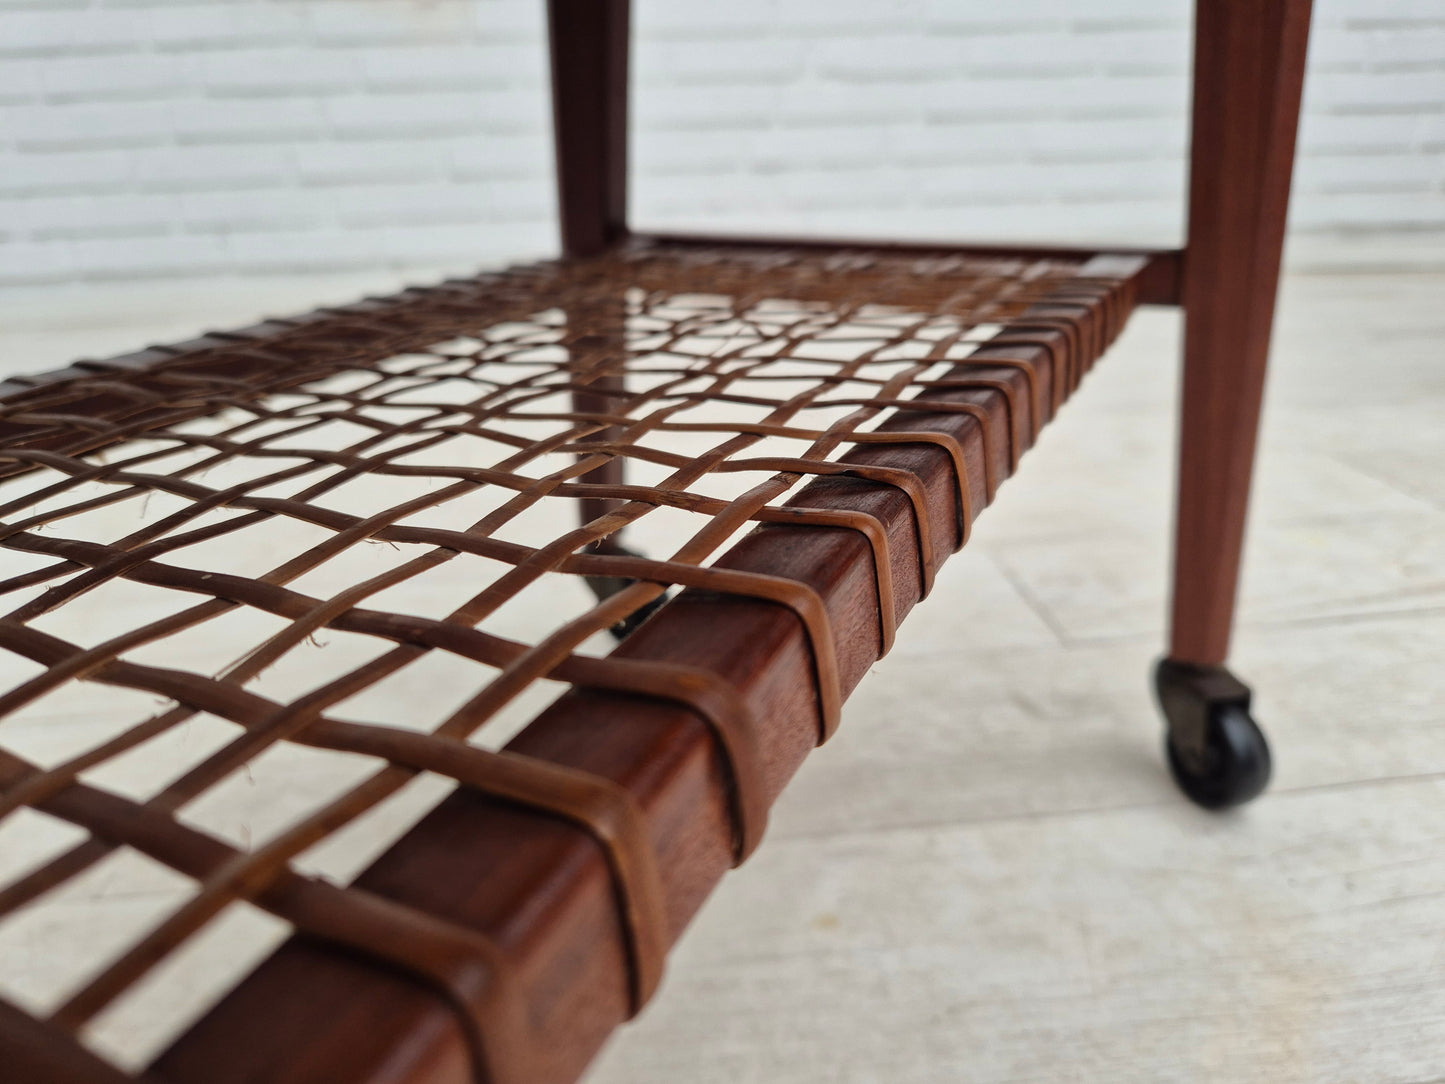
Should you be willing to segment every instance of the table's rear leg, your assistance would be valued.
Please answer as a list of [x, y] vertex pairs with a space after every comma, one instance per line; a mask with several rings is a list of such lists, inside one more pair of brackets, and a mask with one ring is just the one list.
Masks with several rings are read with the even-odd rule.
[[1189, 233], [1184, 286], [1185, 334], [1171, 641], [1169, 655], [1156, 667], [1155, 685], [1168, 728], [1167, 746], [1172, 772], [1187, 796], [1202, 805], [1216, 809], [1248, 801], [1264, 789], [1272, 769], [1268, 745], [1249, 713], [1250, 690], [1225, 668], [1235, 604], [1242, 543], [1283, 240], [1309, 23], [1309, 0], [1259, 4], [1237, 0], [1200, 0], [1197, 4]]
[[[621, 373], [600, 376], [572, 393], [573, 410], [580, 414], [612, 413], [625, 389], [625, 378]], [[619, 485], [625, 481], [625, 466], [623, 457], [614, 456], [605, 463], [580, 476], [578, 481], [600, 485]], [[600, 496], [579, 498], [580, 522], [585, 525], [607, 514], [623, 502], [614, 498]], [[665, 593], [611, 628], [613, 635], [619, 639], [626, 637], [668, 599]], [[601, 602], [629, 585], [634, 581], [621, 577], [592, 575], [586, 577], [587, 584]], [[590, 549], [595, 553], [634, 556], [639, 554], [622, 544], [621, 531], [593, 543]], [[602, 442], [616, 439], [620, 430], [610, 426], [592, 434], [583, 441]]]
[[[564, 256], [586, 258], [601, 254], [627, 237], [628, 78], [630, 21], [630, 0], [548, 0], [547, 10], [560, 232]], [[579, 413], [608, 413], [624, 387], [621, 373], [601, 375], [573, 393], [573, 410]], [[581, 477], [581, 482], [618, 485], [624, 481], [623, 459], [617, 456]], [[601, 328], [617, 350], [624, 350], [625, 315], [619, 301]], [[579, 501], [583, 524], [602, 516], [619, 503], [614, 499], [585, 497]], [[618, 577], [587, 577], [588, 585], [601, 601], [632, 582]], [[611, 629], [620, 640], [666, 601], [666, 594]], [[591, 546], [596, 553], [630, 554], [615, 534]], [[618, 431], [609, 428], [592, 435], [594, 441], [613, 439]], [[596, 313], [572, 314], [584, 323]]]

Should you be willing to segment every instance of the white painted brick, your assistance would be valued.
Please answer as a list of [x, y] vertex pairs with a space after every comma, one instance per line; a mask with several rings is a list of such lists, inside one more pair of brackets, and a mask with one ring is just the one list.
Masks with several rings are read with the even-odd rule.
[[[778, 0], [729, 0], [725, 3], [694, 4], [678, 3], [674, 0], [637, 0], [633, 17], [636, 26], [652, 40], [674, 39], [717, 40], [730, 37], [754, 40], [766, 37], [778, 30], [781, 10], [788, 5]], [[855, 5], [838, 4], [844, 17], [853, 12]]]
[[771, 178], [764, 175], [739, 172], [727, 176], [725, 185], [702, 175], [670, 177], [663, 181], [640, 177], [633, 185], [635, 205], [648, 208], [649, 214], [665, 216], [691, 215], [695, 220], [708, 213], [734, 207], [761, 208], [773, 202], [779, 193]]
[[73, 104], [52, 104], [21, 110], [12, 108], [5, 120], [5, 126], [18, 149], [44, 152], [59, 149], [87, 149], [103, 147], [142, 146], [163, 143], [170, 138], [172, 130], [169, 105], [163, 102], [132, 101], [128, 102], [96, 102]]
[[745, 41], [671, 40], [650, 43], [638, 49], [635, 83], [638, 87], [668, 88], [692, 84], [734, 84], [745, 86], [763, 83], [789, 83], [800, 78], [814, 53], [809, 43], [798, 38]]
[[1420, 118], [1420, 128], [1417, 145], [1422, 149], [1438, 151], [1445, 147], [1445, 113], [1437, 113]]
[[213, 146], [148, 148], [136, 151], [132, 161], [132, 183], [141, 190], [181, 192], [194, 189], [245, 188], [288, 182], [294, 177], [294, 163], [290, 148], [284, 145], [251, 145], [239, 146], [211, 145]]
[[167, 197], [125, 193], [106, 195], [63, 196], [36, 197], [13, 203], [0, 210], [6, 220], [22, 228], [31, 239], [76, 238], [169, 233], [174, 224], [175, 202]]
[[[639, 126], [640, 130], [632, 141], [632, 171], [638, 177], [654, 173], [667, 174], [726, 173], [747, 156], [754, 154], [764, 141], [781, 135], [775, 129], [765, 128], [722, 133], [706, 130], [660, 130], [651, 126]], [[811, 149], [827, 145], [830, 140], [827, 132], [806, 131], [788, 134], [797, 136], [798, 155], [811, 156]]]
[[12, 11], [0, 13], [0, 57], [122, 51], [145, 48], [151, 37], [150, 12], [89, 7], [84, 9], [68, 9], [29, 11]]
[[233, 265], [240, 269], [254, 271], [298, 271], [333, 270], [361, 265], [374, 266], [384, 258], [387, 238], [385, 231], [333, 228], [254, 231], [238, 234], [229, 239], [229, 249]]
[[1430, 155], [1398, 153], [1370, 155], [1318, 155], [1302, 159], [1297, 167], [1296, 192], [1350, 193], [1438, 192], [1445, 177], [1445, 155]]
[[120, 150], [100, 150], [42, 154], [12, 152], [0, 155], [0, 193], [42, 197], [62, 192], [89, 191], [126, 185], [129, 181], [133, 152]]
[[1302, 228], [1346, 228], [1357, 230], [1372, 228], [1402, 229], [1420, 226], [1445, 226], [1445, 200], [1440, 194], [1400, 193], [1383, 200], [1376, 194], [1357, 193], [1303, 193], [1300, 199], [1291, 203], [1290, 222]]
[[980, 6], [956, 3], [951, 0], [920, 0], [919, 15], [930, 22], [958, 20], [979, 22], [985, 16], [1001, 22], [1006, 14], [1007, 21], [1044, 20], [1085, 21], [1092, 23], [1135, 23], [1175, 21], [1188, 21], [1192, 8], [1190, 0], [1091, 0], [1086, 4], [1069, 4], [1051, 0], [1011, 0], [1005, 11], [990, 11]]
[[[1054, 47], [1063, 52], [1070, 52], [1097, 70], [1129, 69], [1134, 67], [1159, 68], [1189, 73], [1192, 62], [1192, 34], [1187, 19], [1135, 29], [1125, 28], [1093, 33], [1074, 33], [1065, 36], [1065, 40]], [[1020, 43], [1025, 50], [1028, 43]]]
[[470, 8], [473, 33], [478, 40], [490, 43], [524, 41], [535, 42], [540, 47], [545, 39], [545, 8], [544, 4], [518, 3], [513, 0], [474, 0]]
[[484, 207], [489, 218], [494, 221], [546, 221], [550, 224], [555, 212], [555, 199], [551, 184], [538, 184], [533, 178], [520, 179], [503, 179], [487, 182], [482, 189]]
[[279, 3], [230, 2], [218, 4], [196, 4], [169, 6], [152, 14], [152, 40], [156, 48], [164, 50], [191, 51], [218, 48], [240, 48], [270, 45], [286, 45], [305, 40], [306, 22], [301, 6]]
[[43, 62], [43, 85], [46, 96], [51, 102], [94, 101], [108, 102], [128, 97], [157, 97], [179, 92], [198, 85], [201, 66], [196, 57], [131, 53], [115, 55], [46, 58]]
[[1350, 32], [1342, 29], [1332, 33], [1317, 33], [1311, 43], [1309, 62], [1316, 70], [1345, 65], [1392, 68], [1403, 65], [1445, 62], [1445, 23], [1437, 27], [1386, 28]]
[[1311, 110], [1303, 115], [1298, 138], [1299, 152], [1306, 156], [1318, 153], [1370, 152], [1384, 149], [1405, 150], [1410, 148], [1420, 136], [1423, 118], [1414, 114], [1337, 114]]
[[854, 128], [818, 126], [802, 128], [792, 127], [722, 134], [711, 132], [664, 132], [638, 144], [637, 167], [640, 172], [656, 171], [666, 175], [724, 174], [732, 170], [752, 168], [765, 164], [772, 166], [800, 165], [846, 168], [863, 166], [880, 158], [892, 158], [896, 153], [899, 132], [896, 127]]
[[932, 122], [992, 119], [1014, 117], [1083, 118], [1118, 116], [1157, 117], [1182, 117], [1190, 96], [1186, 79], [1167, 76], [1142, 76], [1124, 79], [1060, 78], [1022, 78], [1003, 81], [978, 78], [952, 81], [932, 87], [923, 115]]
[[87, 7], [92, 0], [0, 0], [0, 11], [13, 11], [37, 10], [81, 9]]
[[360, 66], [346, 51], [309, 49], [297, 46], [284, 48], [264, 48], [217, 51], [205, 56], [204, 79], [209, 92], [216, 95], [288, 96], [330, 92], [335, 93], [359, 87], [361, 80]]
[[517, 85], [542, 87], [546, 76], [541, 49], [534, 42], [494, 45], [471, 45], [444, 44], [374, 47], [355, 50], [367, 87], [395, 91], [495, 88]]
[[464, 133], [504, 132], [531, 129], [546, 113], [541, 91], [501, 91], [440, 92], [399, 95], [358, 95], [326, 100], [323, 109], [334, 132], [353, 137], [394, 137], [417, 138]]
[[510, 179], [526, 179], [541, 187], [550, 187], [552, 180], [552, 142], [542, 130], [522, 133], [493, 136], [485, 139], [457, 138], [446, 142], [453, 179], [460, 181]]
[[226, 239], [219, 237], [173, 236], [134, 238], [104, 238], [70, 241], [74, 262], [86, 278], [100, 278], [184, 275], [219, 272], [229, 264]]
[[1178, 200], [1091, 203], [983, 202], [950, 206], [901, 206], [893, 204], [868, 209], [865, 217], [855, 210], [758, 208], [740, 212], [737, 207], [700, 214], [696, 211], [647, 218], [645, 226], [660, 230], [699, 229], [776, 232], [781, 233], [930, 240], [991, 240], [1053, 243], [1175, 245], [1182, 239], [1182, 215]]
[[[944, 80], [966, 74], [996, 72], [1083, 73], [1119, 57], [1082, 50], [1077, 36], [1058, 31], [1046, 34], [974, 34], [950, 36], [925, 36], [916, 33], [862, 36], [819, 41], [812, 50], [815, 70], [825, 78], [847, 81], [870, 82]], [[1132, 47], [1125, 45], [1114, 50], [1129, 57]], [[1146, 35], [1131, 35], [1134, 40]]]
[[298, 175], [304, 183], [329, 185], [386, 181], [435, 180], [450, 173], [452, 158], [446, 143], [433, 140], [407, 140], [403, 141], [359, 140], [338, 142], [319, 142], [300, 145], [295, 148]]
[[266, 99], [217, 99], [197, 98], [178, 101], [171, 104], [172, 131], [177, 141], [183, 143], [241, 142], [285, 139], [303, 141], [322, 137], [328, 129], [320, 101], [309, 97], [292, 96]]
[[867, 4], [840, 4], [830, 0], [779, 0], [770, 23], [781, 33], [805, 34], [817, 38], [887, 33], [895, 29], [901, 21], [916, 18], [920, 12], [920, 5], [912, 0], [896, 0]]
[[425, 5], [404, 0], [349, 0], [343, 3], [330, 2], [312, 3], [306, 7], [313, 41], [327, 45], [392, 44], [425, 41], [442, 42], [470, 36], [472, 21], [470, 5], [459, 0], [435, 0]]
[[373, 227], [395, 224], [484, 221], [489, 217], [484, 200], [477, 187], [440, 183], [359, 185], [334, 189], [329, 196], [337, 221], [344, 226]]
[[480, 268], [521, 259], [530, 259], [552, 254], [556, 246], [554, 224], [550, 221], [491, 222], [470, 226], [421, 227], [390, 231], [384, 243], [393, 263], [399, 266], [423, 266], [450, 265], [456, 274], [470, 274]]
[[916, 225], [901, 223], [895, 228], [914, 237], [934, 236], [1022, 241], [1167, 245], [1177, 244], [1182, 238], [1182, 214], [1177, 198], [1157, 200], [1107, 201], [1078, 201], [1045, 203], [1000, 200], [963, 205], [925, 206], [913, 215]]
[[724, 94], [711, 87], [684, 86], [673, 88], [663, 94], [641, 96], [634, 106], [637, 123], [662, 129], [756, 128], [766, 126], [777, 114], [778, 93], [773, 87], [730, 87]]
[[9, 58], [0, 63], [0, 105], [25, 103], [39, 98], [43, 88], [43, 73], [47, 61], [43, 59], [19, 58]]
[[1040, 120], [917, 125], [897, 132], [892, 150], [908, 164], [965, 160], [980, 155], [996, 158], [1048, 162], [1133, 161], [1143, 157], [1168, 157], [1182, 161], [1187, 142], [1187, 131], [1178, 118], [1097, 117], [1070, 121]]
[[1322, 4], [1325, 16], [1345, 19], [1351, 24], [1371, 24], [1388, 21], [1430, 21], [1445, 22], [1445, 0], [1370, 0], [1369, 4], [1360, 4], [1341, 2]]
[[1311, 73], [1307, 80], [1306, 91], [1313, 106], [1362, 112], [1436, 109], [1441, 104], [1445, 79], [1441, 71], [1394, 72], [1386, 78], [1368, 73], [1340, 72]]
[[997, 199], [1002, 197], [1014, 202], [1027, 195], [1041, 202], [1069, 199], [1110, 200], [1131, 200], [1183, 192], [1184, 178], [1183, 164], [1169, 160], [1128, 163], [1127, 167], [1116, 164], [983, 163], [915, 171], [915, 189], [925, 198], [934, 204], [965, 203], [973, 199]]
[[238, 190], [212, 191], [184, 191], [179, 196], [179, 209], [177, 213], [174, 196], [170, 196], [172, 217], [178, 217], [185, 232], [238, 234], [245, 232], [312, 229], [325, 225], [333, 217], [328, 194], [323, 190], [299, 193], [292, 189], [278, 186]]
[[1182, 161], [1187, 150], [1188, 128], [1175, 117], [1096, 116], [1077, 120], [1036, 122], [1021, 126], [1023, 140], [1031, 157], [1040, 161], [1127, 161], [1143, 157], [1167, 157]]
[[[542, 3], [514, 0], [0, 0], [0, 187], [6, 281], [74, 276], [448, 263], [460, 268], [553, 245], [551, 154]], [[633, 211], [640, 225], [926, 236], [1120, 237], [1171, 244], [1182, 222], [1190, 0], [1014, 0], [1008, 5], [912, 0], [636, 0]], [[1317, 0], [1293, 225], [1320, 236], [1339, 230], [1432, 228], [1445, 220], [1445, 0]]]
[[0, 245], [0, 283], [31, 284], [68, 281], [74, 278], [77, 270], [75, 259], [68, 243], [46, 242], [20, 242], [8, 241]]
[[424, 224], [444, 222], [474, 222], [524, 218], [543, 219], [550, 205], [545, 188], [529, 181], [520, 183], [502, 181], [478, 185], [426, 184], [353, 186], [334, 190], [330, 197], [338, 222], [345, 226], [372, 227], [390, 224]]

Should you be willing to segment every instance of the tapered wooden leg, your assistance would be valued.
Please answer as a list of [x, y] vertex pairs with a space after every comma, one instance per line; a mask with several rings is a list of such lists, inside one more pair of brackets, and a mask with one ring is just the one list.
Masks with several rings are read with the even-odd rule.
[[[630, 5], [628, 0], [547, 0], [559, 222], [563, 254], [572, 258], [598, 255], [626, 236], [626, 211]], [[569, 314], [579, 333], [603, 339], [606, 349], [623, 350], [624, 308], [620, 299], [614, 304], [602, 303], [593, 311]], [[573, 395], [573, 409], [582, 413], [608, 412], [614, 398], [607, 393], [621, 390], [622, 376], [599, 376]], [[615, 459], [582, 477], [584, 482], [621, 483], [623, 463]], [[612, 501], [584, 498], [581, 503], [584, 523], [606, 513]], [[608, 432], [600, 432], [590, 439], [608, 440]]]
[[[573, 338], [574, 389], [571, 395], [572, 411], [584, 415], [619, 415], [625, 412], [626, 383], [621, 360], [626, 354], [626, 303], [620, 296], [587, 304], [568, 312], [569, 330]], [[615, 456], [579, 477], [577, 481], [599, 485], [616, 485], [625, 482], [624, 458]], [[580, 522], [584, 525], [606, 514], [623, 503], [615, 498], [599, 496], [579, 498]], [[607, 426], [581, 438], [579, 443], [606, 443], [617, 439], [621, 430], [616, 426]], [[595, 544], [595, 551], [613, 553], [622, 552], [620, 532]], [[589, 458], [588, 453], [579, 453], [579, 459]]]
[[[625, 378], [617, 361], [626, 353], [626, 305], [620, 297], [569, 311], [569, 323], [572, 327], [576, 386], [571, 395], [573, 412], [583, 415], [622, 415], [625, 411]], [[616, 455], [578, 477], [578, 481], [595, 485], [619, 485], [625, 481], [624, 458]], [[615, 496], [582, 496], [578, 501], [581, 524], [585, 525], [604, 516], [625, 502]], [[669, 594], [662, 595], [611, 628], [618, 640], [630, 634], [667, 601]], [[589, 575], [585, 581], [599, 600], [604, 600], [635, 582], [619, 576]], [[591, 552], [611, 555], [640, 556], [625, 545], [622, 531], [615, 532], [588, 545]], [[581, 438], [578, 444], [605, 443], [618, 439], [618, 426], [606, 426]], [[579, 460], [590, 458], [586, 452], [579, 454]]]
[[629, 36], [630, 8], [629, 0], [547, 0], [559, 220], [563, 251], [571, 257], [599, 253], [626, 236]]
[[1223, 665], [1228, 650], [1266, 364], [1281, 257], [1308, 32], [1310, 0], [1198, 0], [1189, 227], [1184, 289], [1185, 334], [1171, 658], [1200, 665]]
[[[1268, 349], [1276, 297], [1304, 69], [1310, 0], [1197, 0], [1189, 223], [1183, 296], [1185, 315], [1184, 362], [1170, 653], [1155, 678], [1170, 729], [1170, 757], [1184, 790], [1203, 804], [1233, 804], [1256, 794], [1268, 777], [1268, 751], [1248, 715], [1248, 690], [1223, 668], [1229, 648]], [[1242, 756], [1249, 762], [1247, 793], [1237, 794], [1227, 777]], [[1212, 773], [1211, 802], [1191, 791], [1191, 781]], [[1226, 714], [1249, 723], [1219, 723]], [[1233, 738], [1220, 732], [1236, 726]]]
[[[620, 375], [607, 375], [596, 378], [583, 389], [574, 390], [572, 397], [573, 411], [582, 414], [608, 414], [617, 409], [618, 397], [624, 390], [624, 378]], [[617, 485], [624, 482], [624, 462], [619, 456], [614, 458], [580, 476], [578, 480], [584, 483]], [[584, 525], [606, 514], [622, 502], [615, 499], [600, 497], [584, 497], [579, 500], [581, 521]], [[583, 438], [583, 442], [605, 442], [616, 438], [618, 431], [615, 427], [609, 427]]]
[[[547, 0], [559, 221], [564, 256], [589, 258], [626, 239], [629, 35], [631, 8], [628, 0]], [[624, 351], [625, 311], [621, 299], [590, 312], [569, 314], [578, 331], [592, 339], [591, 346], [614, 352]], [[573, 410], [581, 414], [612, 413], [625, 378], [619, 372], [590, 379], [573, 393]], [[621, 484], [624, 480], [624, 460], [615, 458], [581, 476], [581, 481], [594, 484]], [[621, 502], [604, 496], [580, 499], [580, 520], [585, 524], [605, 514]], [[590, 586], [603, 599], [629, 583], [614, 577], [588, 577]], [[613, 630], [619, 637], [628, 633], [665, 600], [666, 595]], [[618, 533], [593, 545], [598, 552], [628, 553]], [[615, 430], [603, 429], [584, 440], [605, 441], [615, 436]]]

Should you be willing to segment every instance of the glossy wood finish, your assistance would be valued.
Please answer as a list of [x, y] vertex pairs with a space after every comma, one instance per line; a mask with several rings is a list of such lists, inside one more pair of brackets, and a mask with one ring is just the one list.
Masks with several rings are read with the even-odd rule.
[[1310, 11], [1310, 0], [1202, 0], [1197, 9], [1188, 243], [1183, 288], [1185, 339], [1170, 657], [1181, 662], [1221, 666], [1228, 652], [1267, 357], [1278, 282], [1304, 70]]
[[803, 249], [865, 249], [870, 251], [919, 255], [962, 254], [985, 257], [1044, 259], [1086, 259], [1099, 252], [1143, 257], [1148, 261], [1137, 277], [1139, 304], [1176, 305], [1180, 303], [1184, 252], [1177, 249], [1158, 249], [1100, 244], [1092, 247], [1039, 245], [1035, 244], [915, 242], [883, 241], [860, 238], [785, 237], [723, 235], [704, 233], [639, 232], [631, 235], [636, 242], [650, 241], [672, 245], [684, 244], [773, 247], [780, 244]]
[[557, 175], [563, 251], [568, 256], [586, 256], [598, 253], [625, 236], [627, 193], [627, 109], [630, 6], [627, 0], [547, 0]]
[[[562, 253], [580, 257], [597, 254], [626, 236], [627, 188], [628, 74], [630, 7], [628, 0], [547, 0], [557, 190]], [[573, 410], [580, 412], [606, 412], [611, 402], [607, 390], [620, 390], [620, 377], [602, 377], [588, 390], [573, 393]], [[625, 481], [623, 460], [612, 459], [582, 477], [583, 482], [616, 485]], [[616, 502], [588, 497], [580, 502], [580, 515], [584, 523], [607, 513]], [[619, 307], [615, 347], [621, 349], [621, 312]], [[606, 430], [594, 435], [593, 440], [611, 440], [616, 434]]]

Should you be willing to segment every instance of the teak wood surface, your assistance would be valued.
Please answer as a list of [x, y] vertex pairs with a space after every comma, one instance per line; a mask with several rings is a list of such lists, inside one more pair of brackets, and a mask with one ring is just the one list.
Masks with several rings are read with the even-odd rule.
[[1205, 0], [1197, 6], [1188, 235], [1183, 293], [1185, 331], [1170, 657], [1178, 661], [1218, 667], [1226, 662], [1234, 615], [1248, 503], [1283, 246], [1309, 30], [1310, 0], [1262, 3], [1245, 0]]

